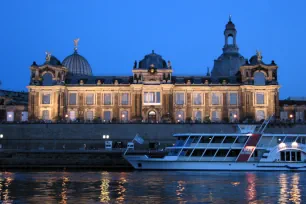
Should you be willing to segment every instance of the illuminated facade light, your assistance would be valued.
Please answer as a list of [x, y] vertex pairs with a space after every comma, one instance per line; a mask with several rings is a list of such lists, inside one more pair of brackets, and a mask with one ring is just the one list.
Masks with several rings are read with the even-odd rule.
[[292, 147], [296, 148], [298, 145], [299, 144], [295, 141], [293, 142], [292, 143]]
[[4, 138], [3, 137], [3, 134], [0, 134], [0, 139]]
[[286, 146], [286, 144], [282, 142], [282, 143], [279, 144], [280, 149], [281, 148], [285, 148]]

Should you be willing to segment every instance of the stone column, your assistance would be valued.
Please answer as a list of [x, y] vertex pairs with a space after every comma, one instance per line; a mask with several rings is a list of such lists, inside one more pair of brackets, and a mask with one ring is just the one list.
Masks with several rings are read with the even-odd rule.
[[192, 99], [191, 94], [191, 92], [187, 92], [186, 95], [187, 93], [186, 110], [186, 115], [184, 119], [185, 120], [188, 116], [188, 118], [192, 118], [192, 102], [191, 97]]
[[205, 93], [204, 96], [205, 94], [204, 101], [205, 99], [205, 104], [204, 108], [205, 106], [204, 111], [205, 111], [203, 117], [203, 118], [207, 118], [205, 117], [210, 116], [210, 102], [209, 93]]
[[229, 121], [228, 108], [228, 97], [227, 93], [223, 93], [222, 96], [223, 94], [223, 101], [222, 112], [222, 116], [221, 120], [225, 119], [226, 117]]
[[102, 118], [101, 108], [102, 102], [102, 94], [100, 93], [96, 93], [97, 96], [96, 101], [95, 118], [96, 117]]
[[84, 94], [82, 93], [78, 93], [78, 107], [79, 105], [78, 113], [78, 117], [80, 120], [84, 120], [84, 105], [83, 100]]

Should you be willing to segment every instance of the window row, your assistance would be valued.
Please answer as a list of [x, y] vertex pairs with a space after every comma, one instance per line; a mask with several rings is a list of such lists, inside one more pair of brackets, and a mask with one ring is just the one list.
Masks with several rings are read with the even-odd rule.
[[[157, 105], [161, 103], [161, 96], [160, 92], [144, 92], [144, 97], [143, 101], [145, 105]], [[204, 105], [204, 93], [193, 93], [192, 101], [193, 105]], [[221, 105], [222, 101], [222, 93], [211, 93], [211, 105]], [[102, 96], [102, 105], [113, 105], [113, 100], [112, 93], [104, 93]], [[177, 92], [179, 93], [175, 93], [175, 104], [179, 105], [183, 105], [186, 103], [185, 98], [185, 93], [181, 92]], [[228, 105], [238, 105], [238, 93], [228, 93]], [[95, 96], [92, 92], [85, 95], [85, 105], [95, 105]], [[264, 93], [255, 93], [256, 100], [256, 104], [261, 105], [265, 104], [265, 98]], [[41, 99], [41, 104], [51, 104], [51, 93], [43, 93]], [[69, 93], [68, 102], [69, 105], [77, 105], [77, 93]], [[129, 105], [129, 93], [121, 93], [121, 105]]]
[[[192, 104], [195, 105], [203, 105], [204, 103], [204, 93], [199, 93], [195, 92], [197, 93], [193, 93], [192, 98]], [[211, 96], [211, 105], [221, 105], [222, 101], [222, 94], [220, 93], [212, 93]], [[185, 93], [181, 92], [177, 92], [179, 93], [175, 93], [175, 104], [180, 105], [184, 105], [185, 103]], [[228, 101], [229, 105], [237, 105], [238, 103], [238, 94], [233, 92], [234, 93], [228, 93]]]
[[[95, 115], [93, 110], [87, 110], [89, 111], [85, 111], [83, 116], [85, 120], [87, 120], [91, 121], [98, 117]], [[106, 111], [108, 110], [104, 111], [103, 110], [102, 117], [100, 119], [106, 122], [110, 122], [112, 119], [112, 111]], [[129, 118], [129, 113], [127, 110], [123, 110], [122, 112], [121, 110], [121, 116], [120, 121], [124, 122], [128, 122]], [[74, 121], [78, 119], [77, 111], [71, 110], [69, 111], [68, 112], [68, 116], [69, 120]], [[52, 120], [51, 116], [51, 112], [48, 110], [43, 110], [42, 113], [42, 119], [45, 120]]]
[[[199, 110], [197, 111], [193, 111], [192, 121], [193, 120], [199, 122], [206, 120], [210, 120], [213, 122], [217, 122], [222, 120], [222, 114], [220, 110], [212, 110], [211, 112], [211, 116], [206, 116], [202, 113], [204, 112]], [[229, 122], [237, 122], [238, 118], [238, 110], [229, 110], [229, 119], [228, 117]], [[185, 111], [183, 110], [178, 110], [175, 115], [177, 122], [184, 122], [186, 118], [185, 117]]]

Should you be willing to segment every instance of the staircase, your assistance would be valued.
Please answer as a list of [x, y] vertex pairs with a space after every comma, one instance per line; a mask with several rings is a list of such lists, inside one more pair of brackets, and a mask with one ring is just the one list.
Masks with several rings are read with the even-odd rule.
[[263, 134], [265, 129], [273, 117], [273, 115], [266, 120], [264, 121], [257, 131], [257, 133], [252, 133], [249, 137], [243, 148], [240, 153], [236, 160], [238, 162], [247, 162], [250, 158], [254, 152]]

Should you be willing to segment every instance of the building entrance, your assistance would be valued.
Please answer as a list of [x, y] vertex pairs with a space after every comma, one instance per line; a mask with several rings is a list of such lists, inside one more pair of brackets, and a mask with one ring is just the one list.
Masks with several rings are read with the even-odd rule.
[[156, 112], [154, 111], [149, 111], [148, 116], [148, 122], [151, 123], [156, 123]]

